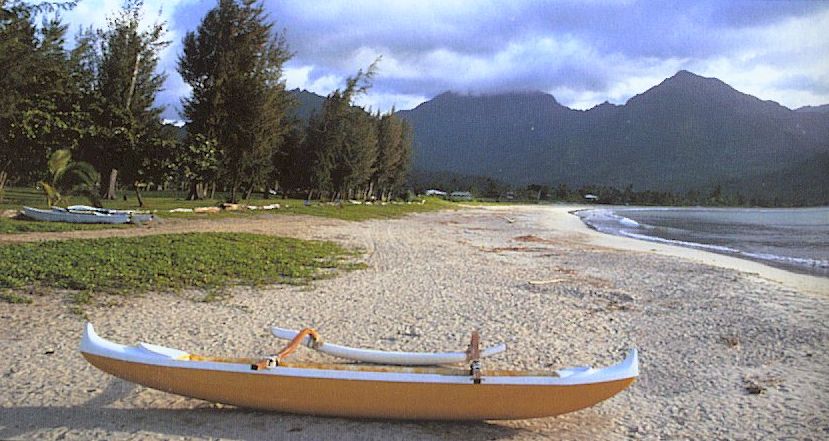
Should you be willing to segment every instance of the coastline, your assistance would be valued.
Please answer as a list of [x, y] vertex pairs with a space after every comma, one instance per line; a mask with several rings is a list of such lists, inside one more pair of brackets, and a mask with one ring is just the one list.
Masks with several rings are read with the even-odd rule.
[[576, 211], [597, 208], [590, 205], [552, 205], [550, 209], [550, 219], [538, 219], [553, 229], [561, 229], [585, 235], [589, 244], [620, 250], [653, 253], [661, 255], [682, 258], [722, 268], [732, 269], [747, 273], [751, 273], [793, 289], [818, 294], [829, 295], [829, 279], [790, 271], [774, 267], [757, 261], [725, 255], [699, 249], [694, 249], [680, 246], [635, 239], [599, 232], [588, 227], [574, 212]]

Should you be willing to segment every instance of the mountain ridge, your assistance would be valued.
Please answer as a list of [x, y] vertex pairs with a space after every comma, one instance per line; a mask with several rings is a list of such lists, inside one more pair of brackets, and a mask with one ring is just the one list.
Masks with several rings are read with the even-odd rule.
[[[603, 103], [587, 110], [575, 110], [560, 104], [553, 95], [535, 90], [492, 94], [464, 94], [445, 92], [409, 110], [397, 111], [398, 115], [410, 123], [414, 130], [413, 168], [418, 171], [489, 177], [515, 185], [542, 184], [633, 186], [637, 189], [681, 192], [738, 182], [741, 189], [752, 189], [751, 180], [767, 176], [781, 176], [801, 181], [786, 188], [802, 188], [810, 182], [821, 182], [822, 176], [792, 174], [792, 167], [829, 152], [829, 105], [793, 110], [772, 101], [764, 100], [739, 91], [719, 79], [703, 77], [688, 71], [680, 71], [656, 85], [632, 97], [624, 104]], [[757, 191], [768, 192], [768, 188], [756, 185]], [[825, 202], [829, 203], [829, 189], [825, 189]]]

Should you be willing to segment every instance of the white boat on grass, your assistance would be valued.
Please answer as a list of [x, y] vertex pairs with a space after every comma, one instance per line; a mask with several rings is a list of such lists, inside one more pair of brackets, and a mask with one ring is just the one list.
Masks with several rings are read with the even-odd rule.
[[83, 205], [75, 205], [66, 207], [66, 210], [75, 213], [96, 213], [117, 215], [121, 215], [125, 214], [131, 216], [131, 223], [145, 223], [154, 220], [154, 216], [150, 212], [135, 210], [123, 210], [102, 208]]
[[147, 222], [153, 220], [152, 214], [137, 214], [126, 212], [107, 212], [103, 209], [95, 210], [72, 210], [63, 208], [55, 207], [49, 210], [45, 210], [28, 207], [23, 207], [22, 214], [28, 218], [40, 221], [55, 222], [77, 223], [82, 224], [118, 224]]

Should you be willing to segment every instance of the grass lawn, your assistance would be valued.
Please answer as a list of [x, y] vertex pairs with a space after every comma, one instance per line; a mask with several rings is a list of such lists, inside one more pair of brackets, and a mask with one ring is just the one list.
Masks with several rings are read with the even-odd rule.
[[245, 233], [187, 233], [128, 238], [109, 238], [0, 245], [0, 292], [5, 300], [11, 301], [13, 291], [30, 287], [61, 288], [88, 292], [80, 296], [86, 301], [91, 292], [130, 294], [154, 290], [162, 291], [189, 288], [213, 289], [242, 284], [255, 285], [283, 283], [298, 284], [333, 275], [338, 270], [362, 269], [365, 265], [354, 262], [355, 253], [331, 242], [311, 241]]
[[114, 228], [128, 228], [132, 225], [104, 224], [75, 224], [55, 222], [45, 222], [13, 218], [0, 217], [0, 234], [6, 234], [36, 232], [55, 232], [64, 231], [87, 230], [105, 229]]
[[[277, 203], [283, 207], [277, 210], [262, 211], [254, 210], [229, 211], [209, 214], [203, 213], [168, 213], [169, 209], [217, 206], [224, 200], [209, 200], [191, 201], [185, 200], [183, 195], [167, 192], [147, 192], [142, 194], [145, 202], [144, 210], [157, 210], [158, 217], [183, 218], [209, 218], [243, 216], [253, 216], [265, 213], [274, 214], [301, 214], [355, 221], [396, 218], [412, 213], [434, 211], [445, 209], [456, 209], [458, 204], [437, 198], [418, 199], [411, 204], [397, 203], [362, 205], [355, 205], [347, 202], [340, 205], [333, 205], [315, 202], [307, 207], [302, 199], [254, 198], [242, 202], [241, 205], [254, 205], [259, 206]], [[23, 205], [38, 208], [45, 208], [46, 202], [43, 194], [32, 188], [7, 188], [0, 210], [7, 209], [20, 209]], [[0, 233], [30, 231], [58, 231], [82, 229], [73, 224], [62, 224], [54, 229], [28, 230], [24, 226], [16, 227], [18, 220], [12, 220], [13, 224], [6, 225], [0, 224]], [[138, 209], [134, 193], [127, 192], [127, 201], [120, 199], [104, 202], [105, 207], [116, 209]], [[84, 198], [70, 197], [66, 205], [81, 204], [89, 204]], [[91, 228], [109, 228], [97, 226]], [[421, 204], [422, 199], [427, 202]]]

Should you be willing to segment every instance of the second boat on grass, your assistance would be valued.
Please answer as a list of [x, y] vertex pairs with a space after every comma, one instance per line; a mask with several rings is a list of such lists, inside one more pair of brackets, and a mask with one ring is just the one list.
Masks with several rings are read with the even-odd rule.
[[622, 363], [602, 369], [581, 367], [544, 371], [481, 370], [476, 336], [468, 351], [469, 368], [433, 367], [413, 367], [355, 364], [288, 363], [283, 360], [310, 334], [316, 342], [322, 342], [314, 331], [304, 330], [278, 355], [265, 358], [230, 358], [202, 356], [175, 349], [143, 343], [132, 346], [121, 345], [99, 337], [87, 322], [80, 346], [81, 354], [94, 366], [117, 377], [152, 388], [185, 396], [248, 408], [327, 416], [424, 420], [489, 420], [534, 418], [558, 415], [592, 406], [615, 395], [630, 385], [639, 374], [637, 351], [632, 349]]
[[84, 224], [113, 224], [142, 223], [154, 220], [152, 214], [139, 214], [127, 211], [109, 210], [83, 206], [76, 206], [74, 207], [64, 208], [54, 207], [49, 210], [45, 210], [28, 207], [23, 207], [22, 211], [23, 215], [31, 219], [40, 221], [73, 223]]
[[126, 215], [130, 216], [130, 223], [144, 223], [152, 221], [155, 219], [154, 215], [148, 212], [144, 212], [133, 210], [122, 210], [102, 208], [82, 205], [75, 205], [66, 207], [66, 210], [75, 213], [94, 213], [116, 215]]

